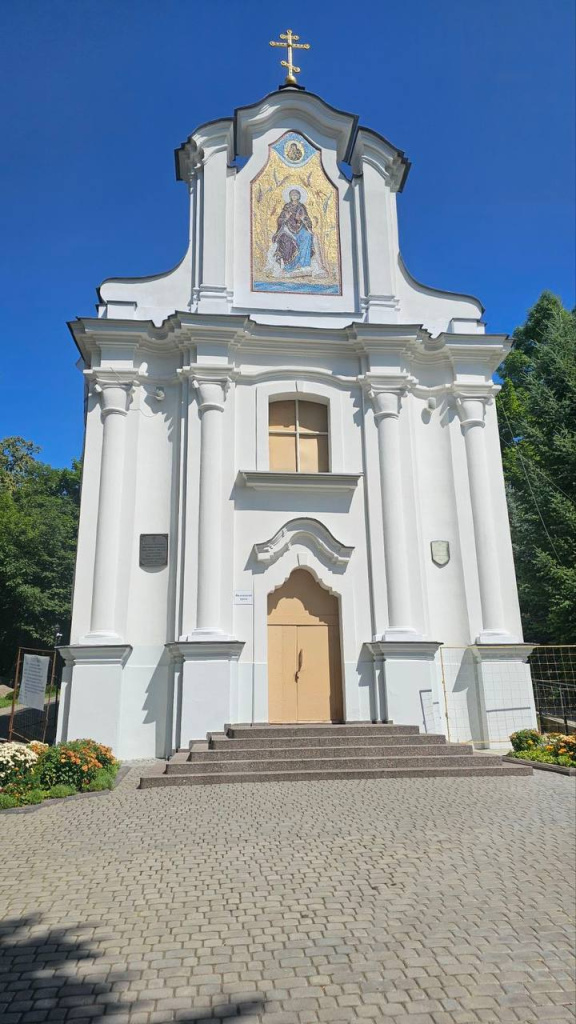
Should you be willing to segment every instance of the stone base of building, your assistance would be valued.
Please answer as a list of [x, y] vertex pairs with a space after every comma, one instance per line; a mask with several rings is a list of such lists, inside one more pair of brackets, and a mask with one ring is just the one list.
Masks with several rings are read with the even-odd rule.
[[[221, 732], [228, 722], [268, 723], [268, 666], [240, 660], [244, 644], [231, 638], [191, 639], [147, 647], [124, 644], [80, 644], [59, 648], [65, 663], [59, 709], [57, 740], [91, 737], [111, 747], [120, 759], [163, 758], [193, 740], [205, 740], [207, 732]], [[473, 645], [466, 647], [442, 647], [436, 642], [374, 640], [364, 646], [360, 661], [343, 663], [345, 721], [391, 721], [401, 725], [418, 725], [422, 732], [443, 734], [452, 742], [472, 742], [479, 748], [508, 749], [511, 732], [537, 726], [528, 658], [533, 646], [525, 644]]]
[[485, 746], [494, 749], [510, 749], [509, 735], [513, 732], [528, 728], [537, 728], [537, 722], [530, 668], [528, 658], [535, 645], [502, 643], [483, 646], [479, 644], [469, 649], [475, 661], [479, 687], [480, 723], [482, 734], [477, 746]]
[[[380, 721], [391, 721], [397, 724], [418, 724], [423, 731], [434, 731], [430, 726], [430, 716], [426, 719], [425, 709], [437, 703], [437, 674], [435, 658], [440, 643], [417, 640], [394, 641], [375, 640], [366, 645], [371, 653], [374, 661], [374, 689], [375, 717]], [[444, 732], [442, 721], [434, 722], [435, 731]]]
[[174, 727], [174, 747], [186, 746], [190, 740], [205, 739], [208, 732], [221, 732], [225, 724], [235, 717], [238, 688], [237, 684], [238, 661], [245, 643], [231, 639], [215, 640], [193, 640], [179, 641], [167, 645], [176, 670], [176, 702]]

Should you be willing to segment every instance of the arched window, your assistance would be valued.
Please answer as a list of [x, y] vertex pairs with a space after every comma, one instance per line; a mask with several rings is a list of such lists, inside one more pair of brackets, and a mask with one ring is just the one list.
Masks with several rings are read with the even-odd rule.
[[292, 400], [283, 400], [271, 401], [269, 407], [269, 456], [270, 470], [275, 471], [312, 473], [329, 471], [328, 417], [327, 405], [315, 402], [296, 398]]

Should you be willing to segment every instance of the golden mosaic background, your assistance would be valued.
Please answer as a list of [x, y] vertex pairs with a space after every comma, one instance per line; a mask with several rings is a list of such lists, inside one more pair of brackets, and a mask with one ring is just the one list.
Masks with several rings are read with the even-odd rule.
[[[268, 163], [251, 184], [252, 248], [252, 282], [266, 282], [269, 286], [266, 290], [286, 291], [281, 285], [286, 279], [291, 281], [290, 292], [311, 291], [309, 287], [299, 289], [296, 285], [314, 286], [313, 293], [320, 294], [325, 293], [340, 294], [340, 248], [338, 214], [338, 190], [328, 178], [323, 169], [318, 150], [302, 167], [288, 165], [271, 146]], [[267, 259], [273, 236], [277, 229], [277, 220], [286, 201], [283, 195], [287, 187], [303, 187], [307, 191], [306, 207], [311, 220], [321, 262], [326, 272], [322, 277], [307, 275], [276, 277], [266, 270]], [[269, 287], [272, 283], [278, 285], [277, 289]]]

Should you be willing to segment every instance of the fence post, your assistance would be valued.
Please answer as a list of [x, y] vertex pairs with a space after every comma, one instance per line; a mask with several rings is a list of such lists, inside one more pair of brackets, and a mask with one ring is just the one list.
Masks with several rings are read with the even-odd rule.
[[560, 692], [561, 713], [561, 717], [563, 718], [565, 730], [565, 735], [568, 735], [568, 716], [566, 708], [564, 702], [564, 698], [562, 688], [560, 685], [559, 694]]
[[18, 682], [22, 652], [22, 648], [18, 647], [18, 651], [15, 671], [13, 691], [11, 712], [10, 717], [8, 731], [8, 741], [12, 740], [16, 702], [17, 696]]

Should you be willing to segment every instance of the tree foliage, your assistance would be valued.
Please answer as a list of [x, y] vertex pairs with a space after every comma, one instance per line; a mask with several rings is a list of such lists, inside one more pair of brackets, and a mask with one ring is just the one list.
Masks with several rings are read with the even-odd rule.
[[0, 439], [0, 674], [10, 675], [18, 646], [44, 647], [53, 645], [57, 625], [66, 639], [69, 632], [71, 601], [79, 511], [81, 467], [76, 460], [70, 469], [57, 469], [38, 461], [36, 457], [40, 450], [35, 444], [18, 437]]
[[546, 290], [529, 313], [526, 323], [514, 332], [512, 350], [499, 370], [503, 383], [498, 400], [500, 435], [523, 624], [527, 640], [543, 643], [576, 643], [576, 315], [565, 308], [558, 297]]

